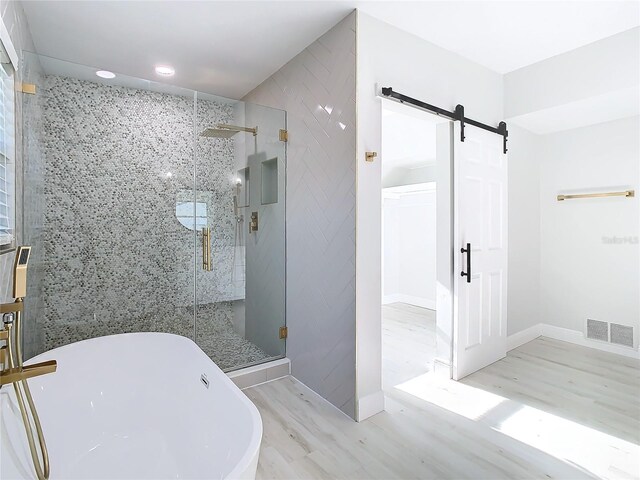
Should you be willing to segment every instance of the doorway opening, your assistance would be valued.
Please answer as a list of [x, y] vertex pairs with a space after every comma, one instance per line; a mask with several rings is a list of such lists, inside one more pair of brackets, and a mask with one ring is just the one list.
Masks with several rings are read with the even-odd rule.
[[439, 284], [451, 279], [451, 264], [438, 262], [438, 252], [450, 252], [450, 189], [450, 122], [428, 113], [390, 101], [382, 101], [382, 229], [381, 233], [382, 291], [382, 386], [387, 391], [417, 377], [433, 372], [438, 365], [445, 365], [444, 371], [450, 377], [451, 318], [450, 300]]

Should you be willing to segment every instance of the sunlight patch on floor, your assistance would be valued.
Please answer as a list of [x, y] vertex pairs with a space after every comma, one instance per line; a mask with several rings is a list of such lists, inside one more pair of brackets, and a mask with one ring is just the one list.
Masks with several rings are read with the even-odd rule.
[[397, 389], [437, 406], [467, 418], [487, 424], [491, 428], [519, 441], [564, 461], [576, 465], [602, 478], [640, 478], [640, 446], [575, 422], [463, 383], [441, 379], [429, 374], [424, 374], [395, 387]]
[[395, 386], [396, 389], [403, 391], [428, 402], [439, 406], [470, 419], [476, 420], [506, 400], [505, 398], [487, 391], [475, 389], [472, 395], [462, 393], [459, 388], [461, 384], [451, 381], [444, 381], [431, 374], [427, 373]]
[[640, 447], [629, 442], [561, 417], [525, 405], [525, 406], [504, 420], [496, 429], [501, 432], [556, 457], [575, 463], [603, 478], [620, 478], [620, 470], [638, 478], [640, 477]]

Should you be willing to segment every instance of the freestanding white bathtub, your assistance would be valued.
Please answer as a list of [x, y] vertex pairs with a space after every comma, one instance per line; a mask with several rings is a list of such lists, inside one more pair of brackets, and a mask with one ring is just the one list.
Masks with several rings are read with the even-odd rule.
[[[160, 333], [135, 333], [103, 337], [75, 343], [42, 354], [25, 363], [33, 363], [53, 359], [58, 361], [58, 372], [29, 380], [48, 446], [51, 466], [51, 480], [68, 479], [251, 479], [255, 476], [262, 434], [262, 423], [258, 410], [221, 370], [188, 338]], [[13, 387], [0, 388], [0, 476], [3, 480], [36, 478]]]

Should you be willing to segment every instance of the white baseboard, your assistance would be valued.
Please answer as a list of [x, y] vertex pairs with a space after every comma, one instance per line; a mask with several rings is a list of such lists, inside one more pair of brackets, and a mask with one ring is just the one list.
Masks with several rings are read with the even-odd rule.
[[400, 301], [398, 297], [400, 296], [397, 294], [391, 294], [389, 295], [384, 295], [382, 300], [382, 304], [384, 305], [393, 303], [397, 303]]
[[427, 299], [420, 297], [402, 294], [392, 294], [388, 295], [384, 295], [382, 303], [384, 305], [392, 303], [404, 303], [432, 310], [436, 310], [436, 300]]
[[530, 327], [507, 337], [507, 352], [533, 340], [541, 335], [542, 328], [542, 324], [538, 324]]
[[359, 399], [357, 407], [357, 421], [360, 422], [384, 410], [384, 395], [383, 391], [379, 391]]
[[544, 336], [550, 338], [563, 341], [574, 344], [633, 358], [640, 359], [640, 351], [630, 348], [586, 338], [583, 332], [555, 326], [541, 323], [507, 337], [507, 349], [508, 351], [518, 347], [540, 336]]
[[564, 328], [546, 324], [541, 324], [542, 330], [540, 335], [559, 340], [565, 341], [571, 343], [596, 349], [625, 356], [633, 358], [640, 359], [640, 352], [636, 349], [590, 339], [586, 339], [583, 332]]
[[433, 374], [438, 378], [448, 380], [452, 378], [452, 366], [449, 361], [446, 361], [442, 359], [436, 358], [433, 363]]

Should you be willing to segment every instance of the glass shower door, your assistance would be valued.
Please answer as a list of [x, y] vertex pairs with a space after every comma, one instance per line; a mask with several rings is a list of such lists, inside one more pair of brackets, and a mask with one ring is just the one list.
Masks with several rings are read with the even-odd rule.
[[227, 371], [281, 357], [285, 355], [285, 187], [286, 143], [280, 138], [280, 131], [286, 129], [286, 115], [284, 111], [199, 93], [197, 98], [195, 195], [190, 204], [197, 225], [195, 261], [195, 334], [197, 343], [223, 370]]
[[[22, 81], [36, 84], [36, 95], [22, 95], [24, 142], [24, 184], [23, 241], [33, 246], [26, 304], [28, 319], [24, 345], [28, 357], [69, 343], [105, 335], [135, 332], [167, 332], [191, 338], [223, 369], [230, 370], [285, 355], [285, 341], [279, 334], [285, 322], [285, 143], [279, 140], [280, 129], [285, 129], [285, 112], [119, 74], [109, 79], [97, 77], [95, 68], [26, 53], [22, 68]], [[255, 211], [255, 228], [248, 232]]]

